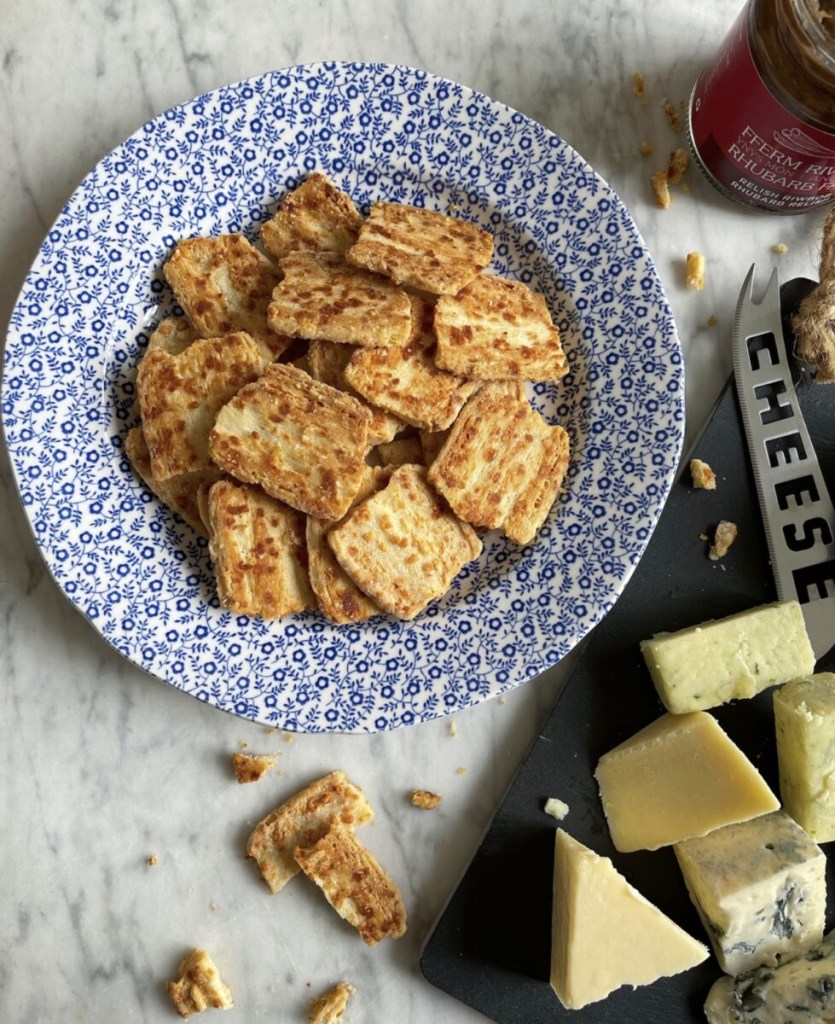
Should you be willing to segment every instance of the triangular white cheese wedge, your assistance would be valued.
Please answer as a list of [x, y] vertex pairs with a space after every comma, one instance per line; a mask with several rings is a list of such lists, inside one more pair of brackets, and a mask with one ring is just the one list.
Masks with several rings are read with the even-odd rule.
[[577, 1009], [604, 998], [622, 985], [641, 986], [691, 968], [707, 958], [709, 950], [690, 936], [647, 900], [618, 873], [609, 859], [598, 855], [560, 829], [556, 832], [552, 929], [551, 985], [563, 1005], [569, 1009]]

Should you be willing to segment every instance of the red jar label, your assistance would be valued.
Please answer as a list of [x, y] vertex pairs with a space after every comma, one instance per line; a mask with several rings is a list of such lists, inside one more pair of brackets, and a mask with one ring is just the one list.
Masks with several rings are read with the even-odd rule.
[[748, 40], [748, 9], [747, 5], [726, 38], [714, 61], [699, 78], [691, 98], [690, 117], [691, 140], [697, 156], [708, 174], [724, 192], [746, 205], [783, 212], [799, 212], [835, 201], [835, 134], [810, 125], [794, 116], [775, 98], [757, 71]]

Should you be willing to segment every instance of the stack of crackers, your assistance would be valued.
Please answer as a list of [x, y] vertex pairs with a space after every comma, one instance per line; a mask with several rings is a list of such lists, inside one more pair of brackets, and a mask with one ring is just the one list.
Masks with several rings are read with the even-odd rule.
[[268, 256], [238, 234], [181, 240], [164, 268], [165, 276], [186, 316], [165, 319], [153, 334], [136, 376], [141, 423], [127, 437], [126, 450], [139, 475], [161, 499], [208, 539], [221, 603], [235, 613], [273, 618], [317, 607], [335, 623], [355, 622], [383, 613], [410, 620], [446, 592], [459, 570], [481, 553], [480, 529], [499, 529], [520, 545], [532, 541], [561, 490], [570, 456], [565, 429], [547, 423], [528, 403], [524, 381], [558, 381], [568, 369], [559, 334], [542, 297], [523, 284], [488, 273], [494, 243], [490, 234], [469, 222], [403, 204], [376, 202], [364, 220], [350, 197], [317, 172], [284, 198], [260, 237]]

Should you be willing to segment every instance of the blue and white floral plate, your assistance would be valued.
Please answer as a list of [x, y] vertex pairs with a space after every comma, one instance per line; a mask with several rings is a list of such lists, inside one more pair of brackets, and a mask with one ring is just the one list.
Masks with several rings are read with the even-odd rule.
[[[635, 568], [659, 515], [678, 463], [683, 433], [683, 362], [673, 318], [651, 258], [622, 202], [567, 143], [531, 119], [475, 91], [418, 70], [382, 64], [322, 63], [271, 73], [202, 95], [151, 120], [97, 165], [68, 201], [41, 248], [12, 316], [6, 345], [2, 419], [21, 498], [47, 565], [64, 593], [114, 648], [148, 672], [225, 711], [290, 730], [374, 732], [435, 718], [499, 694], [553, 666], [607, 613]], [[495, 234], [494, 271], [518, 278], [543, 293], [560, 328], [572, 370], [557, 386], [536, 385], [532, 400], [545, 416], [566, 426], [574, 448], [566, 490], [533, 544], [520, 548], [497, 534], [486, 534], [483, 555], [459, 574], [449, 594], [410, 623], [380, 617], [362, 625], [336, 627], [314, 612], [274, 622], [237, 617], [218, 605], [205, 543], [160, 504], [133, 474], [124, 453], [124, 438], [134, 422], [134, 370], [152, 327], [173, 307], [160, 269], [180, 237], [242, 231], [254, 241], [282, 195], [313, 169], [323, 170], [366, 210], [376, 197], [416, 204], [470, 218]]]

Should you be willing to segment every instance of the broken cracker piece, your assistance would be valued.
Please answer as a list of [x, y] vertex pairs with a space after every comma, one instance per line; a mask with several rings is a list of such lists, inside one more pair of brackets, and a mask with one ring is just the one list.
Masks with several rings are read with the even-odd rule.
[[141, 361], [136, 375], [144, 435], [150, 454], [153, 477], [160, 482], [180, 474], [216, 469], [209, 454], [209, 436], [219, 409], [245, 385], [257, 379], [265, 365], [260, 350], [248, 334], [240, 332], [217, 338], [196, 340], [177, 356], [170, 355], [161, 347], [153, 349]]
[[716, 477], [715, 473], [709, 464], [697, 458], [690, 459], [689, 467], [694, 488], [700, 489], [715, 490], [716, 486]]
[[671, 128], [675, 131], [681, 131], [685, 125], [681, 114], [680, 106], [677, 106], [672, 100], [665, 99], [662, 104], [665, 115]]
[[650, 177], [654, 195], [656, 206], [661, 209], [669, 209], [672, 200], [669, 188], [669, 183], [666, 169], [653, 173]]
[[368, 218], [362, 223], [357, 241], [347, 253], [348, 262], [384, 274], [396, 282], [435, 294], [455, 294], [491, 261], [493, 250], [493, 238], [490, 233], [469, 222], [440, 213], [400, 203], [378, 201], [373, 204]]
[[277, 262], [295, 250], [311, 250], [343, 253], [354, 243], [362, 223], [362, 218], [353, 201], [346, 193], [338, 189], [326, 175], [320, 172], [313, 172], [295, 189], [283, 197], [274, 216], [261, 227], [261, 239], [266, 250]]
[[533, 539], [559, 494], [567, 471], [569, 456], [569, 437], [562, 427], [548, 425], [526, 400], [519, 400], [488, 383], [467, 403], [452, 428], [446, 443], [428, 470], [428, 478], [458, 516], [473, 525], [490, 529], [500, 528], [512, 539], [523, 545]]
[[292, 336], [368, 346], [405, 345], [411, 333], [411, 309], [408, 294], [388, 278], [348, 263], [340, 254], [297, 251], [280, 261], [285, 277], [274, 290], [268, 311], [269, 324], [275, 332]]
[[687, 149], [683, 148], [676, 148], [671, 152], [668, 164], [667, 173], [667, 178], [670, 184], [680, 184], [689, 164], [689, 153]]
[[430, 431], [448, 429], [466, 401], [480, 385], [477, 381], [469, 380], [439, 368], [436, 364], [437, 341], [433, 325], [434, 309], [431, 303], [412, 295], [413, 330], [407, 345], [402, 347], [356, 349], [344, 371], [345, 380], [358, 393], [374, 405], [387, 410], [411, 425]]
[[350, 782], [342, 771], [334, 771], [310, 784], [292, 796], [258, 823], [250, 834], [247, 847], [248, 856], [254, 858], [271, 892], [276, 893], [299, 872], [299, 866], [293, 856], [293, 851], [296, 847], [313, 845], [337, 820], [346, 828], [357, 827], [371, 820], [373, 812], [361, 789]]
[[639, 71], [636, 71], [633, 76], [633, 94], [639, 98], [645, 96], [645, 77], [643, 73]]
[[399, 938], [406, 932], [406, 912], [398, 888], [383, 870], [372, 853], [359, 842], [352, 830], [336, 822], [313, 844], [295, 848], [293, 855], [298, 865], [311, 880], [321, 888], [328, 901], [341, 917], [356, 928], [367, 945], [372, 946], [387, 937]]
[[428, 810], [434, 809], [443, 801], [440, 795], [427, 790], [417, 789], [410, 794], [410, 801], [412, 805], [421, 809]]
[[179, 966], [177, 980], [169, 982], [167, 988], [179, 1016], [187, 1018], [208, 1008], [231, 1008], [234, 1004], [231, 990], [222, 979], [219, 970], [208, 953], [201, 949], [195, 948], [183, 958]]
[[647, 140], [645, 140], [640, 143], [639, 147], [639, 151], [642, 155], [647, 156], [654, 154], [654, 146]]
[[344, 981], [340, 981], [321, 996], [310, 1001], [308, 1018], [309, 1024], [339, 1024], [345, 1011], [349, 999], [356, 991], [354, 987]]
[[732, 522], [723, 520], [718, 523], [714, 534], [714, 538], [709, 551], [709, 558], [715, 561], [720, 559], [725, 556], [737, 537], [738, 533], [738, 529], [736, 524]]
[[134, 427], [125, 438], [125, 452], [133, 468], [149, 489], [168, 507], [177, 514], [199, 534], [208, 537], [208, 531], [200, 512], [199, 495], [202, 488], [210, 486], [222, 477], [222, 472], [218, 468], [179, 474], [162, 481], [157, 480], [153, 474], [150, 454], [142, 427]]
[[245, 784], [258, 781], [277, 764], [278, 759], [276, 755], [256, 755], [237, 753], [231, 754], [231, 759], [236, 778], [239, 784]]
[[219, 411], [208, 447], [216, 464], [240, 480], [260, 485], [268, 494], [303, 512], [321, 519], [340, 519], [349, 508], [357, 492], [364, 471], [371, 414], [356, 398], [319, 382], [301, 370], [284, 364], [270, 364], [260, 379], [244, 388]]
[[705, 258], [701, 252], [695, 251], [687, 253], [686, 259], [685, 272], [686, 285], [689, 289], [702, 290], [705, 282]]
[[146, 353], [156, 348], [162, 348], [170, 355], [178, 355], [194, 341], [198, 339], [200, 335], [187, 318], [182, 316], [170, 316], [161, 321], [149, 338]]
[[558, 820], [564, 820], [568, 814], [570, 809], [568, 804], [558, 798], [553, 797], [546, 799], [543, 809], [546, 813], [552, 816]]
[[434, 325], [437, 338], [436, 364], [455, 374], [477, 380], [519, 380], [556, 381], [568, 373], [568, 365], [561, 343], [558, 329], [554, 326], [544, 298], [520, 282], [482, 273], [454, 296], [441, 295], [435, 308]]
[[273, 332], [267, 322], [267, 310], [273, 290], [281, 278], [281, 273], [271, 260], [252, 246], [241, 233], [182, 239], [164, 266], [163, 272], [177, 299], [200, 336], [205, 338], [216, 337], [245, 330], [258, 345], [267, 361], [277, 358], [287, 348], [288, 339]]
[[385, 612], [403, 619], [412, 619], [432, 601], [446, 594], [453, 579], [465, 564], [479, 555], [482, 545], [472, 528], [452, 513], [427, 481], [425, 468], [407, 464], [395, 470], [386, 487], [361, 503], [328, 533], [328, 541], [339, 563], [360, 589], [370, 596]]
[[213, 485], [207, 492], [207, 518], [209, 530], [209, 553], [214, 566], [219, 600], [223, 607], [238, 613], [270, 619], [318, 607], [308, 579], [304, 515], [265, 493], [260, 488], [234, 481], [223, 480]]

